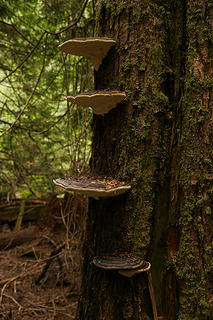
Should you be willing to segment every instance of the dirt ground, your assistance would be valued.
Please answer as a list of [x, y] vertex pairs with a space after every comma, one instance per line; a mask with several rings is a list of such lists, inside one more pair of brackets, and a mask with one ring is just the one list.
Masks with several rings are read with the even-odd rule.
[[[22, 224], [22, 229], [26, 228], [26, 230], [33, 224], [36, 228], [36, 239], [10, 249], [6, 248], [0, 251], [0, 319], [28, 320], [33, 319], [40, 320], [75, 319], [81, 282], [81, 272], [82, 258], [81, 251], [86, 220], [86, 202], [81, 197], [80, 204], [78, 199], [70, 199], [62, 202], [55, 199], [47, 203], [44, 213], [38, 221], [29, 222]], [[4, 230], [9, 227], [4, 224]]]

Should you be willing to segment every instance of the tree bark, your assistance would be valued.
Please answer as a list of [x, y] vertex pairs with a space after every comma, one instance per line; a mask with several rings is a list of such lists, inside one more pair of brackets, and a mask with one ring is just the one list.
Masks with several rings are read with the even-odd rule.
[[213, 37], [213, 6], [207, 1], [193, 1], [187, 1], [186, 27], [188, 40], [185, 67], [184, 92], [181, 110], [181, 122], [179, 143], [180, 147], [179, 194], [179, 215], [178, 219], [179, 237], [178, 248], [174, 262], [179, 288], [179, 319], [211, 319], [213, 303], [212, 294], [212, 240], [213, 230], [212, 215], [213, 203], [212, 199], [213, 163], [212, 151], [213, 143], [213, 98], [212, 93], [213, 59], [212, 43]]
[[95, 76], [96, 90], [110, 88], [127, 92], [127, 100], [104, 116], [94, 116], [91, 167], [92, 172], [117, 178], [129, 182], [132, 187], [130, 192], [118, 197], [105, 200], [89, 200], [87, 235], [84, 248], [84, 263], [82, 293], [79, 303], [79, 319], [86, 320], [135, 319], [133, 320], [153, 319], [153, 315], [146, 274], [139, 274], [129, 279], [118, 274], [97, 269], [91, 263], [92, 257], [117, 252], [129, 252], [151, 262], [158, 316], [170, 320], [178, 320], [211, 319], [210, 272], [211, 227], [210, 216], [212, 209], [212, 190], [210, 186], [212, 179], [212, 103], [212, 96], [210, 92], [212, 88], [212, 67], [210, 60], [212, 53], [209, 46], [212, 23], [212, 9], [207, 1], [154, 1], [128, 0], [119, 2], [114, 0], [99, 0], [96, 7], [96, 35], [109, 37], [116, 40], [116, 46], [111, 49]]

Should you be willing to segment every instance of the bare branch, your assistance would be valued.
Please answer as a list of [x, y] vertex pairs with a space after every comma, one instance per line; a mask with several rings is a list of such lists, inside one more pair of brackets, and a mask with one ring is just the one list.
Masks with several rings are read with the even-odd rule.
[[36, 32], [36, 30], [33, 26], [32, 24], [25, 23], [27, 22], [21, 18], [21, 17], [16, 14], [15, 13], [15, 12], [9, 9], [6, 5], [1, 5], [0, 3], [0, 9], [1, 9], [5, 10], [4, 9], [10, 13], [11, 14], [13, 14], [11, 15], [15, 17], [23, 24], [21, 25], [25, 25], [31, 29], [35, 32]]
[[48, 128], [42, 131], [34, 131], [31, 133], [38, 134], [42, 134], [46, 133], [52, 129], [50, 128], [53, 128], [56, 124], [60, 122], [61, 120], [62, 119], [67, 115], [68, 111], [68, 109], [63, 115], [59, 116], [57, 120]]
[[[12, 97], [8, 95], [4, 92], [0, 90], [0, 94], [7, 98], [8, 100], [13, 102], [14, 105], [18, 106], [18, 105], [15, 100], [11, 98]], [[11, 109], [10, 112], [12, 113]]]
[[[12, 125], [14, 125], [13, 124], [7, 121], [0, 119], [0, 122], [11, 126]], [[14, 126], [15, 126], [20, 129], [25, 129], [21, 126], [16, 124]]]
[[27, 55], [15, 69], [11, 71], [8, 75], [3, 78], [0, 82], [1, 83], [3, 82], [8, 78], [20, 68], [22, 67], [22, 66], [28, 59], [33, 53], [39, 45], [41, 41], [46, 33], [47, 32], [43, 32], [43, 33], [37, 43], [31, 50]]
[[34, 46], [34, 44], [24, 36], [21, 32], [21, 30], [20, 32], [14, 24], [12, 24], [8, 23], [2, 20], [0, 20], [0, 23], [4, 24], [12, 28], [19, 34], [20, 34], [23, 39], [33, 46]]
[[[9, 128], [2, 132], [2, 135], [1, 133], [0, 137], [2, 136], [11, 130], [15, 125], [27, 107], [28, 107], [29, 103], [33, 96], [36, 90], [41, 78], [43, 71], [45, 67], [45, 62], [46, 54], [46, 50], [44, 56], [43, 60], [43, 64], [39, 75], [35, 85], [31, 94], [27, 100], [25, 104], [19, 113], [15, 120]], [[47, 39], [48, 35], [47, 35], [46, 40], [47, 42]], [[40, 39], [41, 41], [41, 38]]]
[[53, 35], [58, 35], [62, 33], [75, 26], [80, 20], [83, 14], [88, 2], [88, 0], [85, 0], [84, 4], [83, 5], [80, 13], [77, 19], [72, 23], [60, 30], [55, 32], [50, 32], [46, 30], [44, 31], [47, 33]]

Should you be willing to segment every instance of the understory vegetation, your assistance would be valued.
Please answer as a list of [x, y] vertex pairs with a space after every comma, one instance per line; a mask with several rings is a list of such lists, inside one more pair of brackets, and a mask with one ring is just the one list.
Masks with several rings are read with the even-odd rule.
[[91, 0], [78, 1], [62, 0], [58, 1], [54, 0], [45, 1], [41, 0], [28, 1], [2, 0], [0, 6], [0, 135], [0, 189], [1, 199], [6, 197], [13, 198], [40, 197], [49, 194], [55, 190], [51, 179], [58, 177], [87, 171], [90, 154], [90, 145], [91, 139], [90, 124], [93, 113], [89, 110], [66, 102], [64, 96], [93, 88], [93, 69], [85, 58], [62, 54], [57, 46], [70, 38], [92, 36], [94, 23], [94, 6]]

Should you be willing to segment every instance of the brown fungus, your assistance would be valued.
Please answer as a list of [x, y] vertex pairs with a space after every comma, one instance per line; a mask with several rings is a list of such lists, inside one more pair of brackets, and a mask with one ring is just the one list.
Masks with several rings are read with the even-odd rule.
[[107, 54], [110, 48], [116, 43], [113, 39], [99, 37], [95, 37], [93, 38], [82, 38], [78, 39], [78, 38], [69, 40], [60, 45], [59, 44], [59, 49], [64, 52], [68, 54], [70, 54], [78, 56], [83, 56], [87, 58], [93, 65], [97, 71], [99, 67], [102, 62], [103, 59]]
[[152, 307], [154, 320], [158, 320], [156, 303], [154, 295], [154, 292], [151, 272], [150, 271], [151, 265], [150, 263], [143, 260], [139, 257], [134, 256], [129, 254], [115, 254], [117, 255], [107, 256], [95, 257], [92, 262], [95, 266], [104, 270], [109, 270], [107, 271], [114, 270], [116, 271], [120, 274], [124, 276], [129, 278], [135, 275], [136, 274], [143, 272], [147, 272], [148, 278], [148, 283], [151, 301], [152, 303]]
[[98, 267], [102, 269], [109, 270], [115, 270], [119, 272], [121, 274], [127, 277], [132, 277], [133, 275], [150, 269], [150, 263], [143, 260], [139, 257], [137, 257], [127, 254], [120, 254], [116, 255], [108, 256], [95, 257], [93, 260], [93, 264]]
[[124, 193], [132, 187], [125, 183], [109, 177], [87, 176], [72, 176], [74, 177], [60, 178], [53, 180], [55, 184], [61, 187], [66, 191], [71, 192], [75, 192], [83, 194], [89, 197], [92, 197], [96, 199], [110, 197], [114, 197]]
[[115, 108], [118, 104], [124, 100], [126, 96], [125, 92], [113, 91], [98, 91], [94, 92], [90, 92], [82, 93], [76, 95], [64, 97], [68, 101], [84, 107], [92, 107], [94, 113], [99, 115], [101, 114], [102, 115], [108, 113], [111, 109]]

